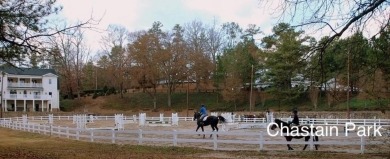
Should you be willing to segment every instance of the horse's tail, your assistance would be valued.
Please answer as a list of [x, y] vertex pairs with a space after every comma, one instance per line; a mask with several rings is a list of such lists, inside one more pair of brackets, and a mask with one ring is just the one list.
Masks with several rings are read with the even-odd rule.
[[222, 116], [218, 116], [218, 119], [223, 122], [225, 122], [225, 118]]

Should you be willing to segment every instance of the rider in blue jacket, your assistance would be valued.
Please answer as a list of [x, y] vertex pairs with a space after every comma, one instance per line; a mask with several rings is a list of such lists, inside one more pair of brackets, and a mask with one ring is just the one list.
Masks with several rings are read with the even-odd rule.
[[208, 115], [207, 112], [206, 108], [204, 104], [202, 104], [200, 110], [201, 118], [200, 116], [201, 122], [202, 124], [203, 122], [203, 118]]

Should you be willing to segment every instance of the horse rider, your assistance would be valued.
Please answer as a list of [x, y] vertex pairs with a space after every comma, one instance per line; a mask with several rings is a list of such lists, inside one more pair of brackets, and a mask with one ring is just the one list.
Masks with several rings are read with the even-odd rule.
[[203, 118], [208, 115], [207, 112], [206, 108], [204, 104], [202, 104], [200, 110], [201, 117], [200, 118], [202, 126], [203, 124]]
[[298, 115], [298, 112], [295, 108], [293, 111], [293, 120], [290, 122], [289, 123], [290, 128], [292, 126], [299, 126], [300, 124], [299, 123], [299, 119], [297, 113]]

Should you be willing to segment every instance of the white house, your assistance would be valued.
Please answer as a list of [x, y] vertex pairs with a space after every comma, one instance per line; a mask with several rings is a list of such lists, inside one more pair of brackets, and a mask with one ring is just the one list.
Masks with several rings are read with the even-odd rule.
[[59, 110], [59, 94], [58, 77], [53, 69], [44, 69], [26, 68], [4, 67], [0, 67], [1, 99], [2, 107], [3, 111], [43, 111], [48, 112], [55, 111]]

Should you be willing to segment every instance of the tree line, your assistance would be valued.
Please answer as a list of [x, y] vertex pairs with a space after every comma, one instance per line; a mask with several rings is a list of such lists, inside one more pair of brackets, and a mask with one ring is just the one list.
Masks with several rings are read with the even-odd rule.
[[[269, 89], [261, 91], [283, 102], [291, 102], [309, 93], [315, 107], [318, 102], [319, 90], [325, 90], [329, 105], [344, 98], [345, 93], [335, 88], [329, 88], [322, 84], [334, 78], [339, 84], [347, 86], [349, 92], [353, 95], [359, 95], [368, 99], [389, 99], [390, 63], [386, 60], [390, 53], [390, 27], [386, 25], [373, 37], [364, 37], [362, 30], [357, 29], [355, 33], [345, 38], [340, 38], [344, 30], [335, 35], [317, 38], [309, 36], [302, 30], [287, 23], [279, 23], [274, 26], [270, 35], [265, 35], [259, 27], [254, 24], [249, 25], [244, 28], [235, 22], [206, 24], [200, 21], [195, 20], [182, 25], [178, 24], [169, 30], [163, 30], [163, 24], [157, 21], [152, 24], [150, 28], [131, 32], [121, 25], [110, 25], [102, 36], [98, 56], [92, 57], [92, 50], [85, 42], [84, 26], [90, 22], [79, 23], [75, 25], [56, 28], [50, 31], [49, 27], [41, 28], [48, 22], [43, 18], [60, 11], [61, 7], [54, 7], [55, 0], [41, 1], [30, 0], [31, 3], [20, 3], [16, 1], [1, 1], [1, 22], [1, 60], [16, 66], [26, 65], [30, 67], [45, 68], [54, 68], [59, 74], [61, 94], [71, 97], [86, 90], [94, 90], [106, 88], [113, 88], [122, 95], [129, 88], [142, 89], [150, 95], [156, 108], [156, 101], [157, 87], [163, 85], [167, 88], [167, 106], [171, 105], [170, 97], [177, 85], [186, 82], [195, 83], [197, 89], [202, 89], [202, 84], [207, 83], [214, 85], [225, 100], [230, 101], [242, 100], [242, 94], [239, 90], [243, 88], [254, 87], [253, 84], [268, 83], [272, 85]], [[309, 81], [309, 88], [303, 88], [308, 85], [292, 86], [292, 82], [297, 80], [302, 82]], [[28, 10], [33, 8], [36, 13]], [[382, 7], [380, 3], [376, 6]]]
[[[319, 94], [318, 89], [326, 90], [330, 106], [335, 101], [344, 100], [345, 90], [337, 90], [323, 84], [331, 79], [335, 79], [337, 84], [356, 89], [350, 89], [352, 95], [360, 95], [366, 98], [376, 99], [380, 98], [387, 99], [388, 97], [390, 63], [385, 59], [389, 54], [389, 28], [384, 29], [380, 34], [369, 39], [363, 36], [362, 32], [357, 32], [346, 38], [335, 39], [326, 49], [323, 54], [318, 50], [313, 49], [330, 37], [323, 37], [318, 40], [305, 34], [303, 30], [298, 30], [286, 23], [280, 23], [273, 27], [272, 34], [263, 36], [260, 40], [255, 38], [263, 34], [260, 28], [253, 24], [244, 29], [235, 22], [224, 23], [218, 27], [216, 24], [209, 26], [197, 20], [182, 25], [177, 24], [170, 30], [164, 31], [162, 22], [154, 22], [149, 29], [131, 32], [127, 31], [124, 27], [116, 25], [110, 25], [107, 30], [107, 34], [102, 36], [102, 50], [99, 57], [94, 60], [88, 56], [89, 51], [83, 42], [83, 34], [79, 29], [72, 34], [61, 34], [53, 39], [52, 56], [46, 56], [39, 61], [31, 59], [32, 67], [40, 67], [36, 64], [46, 64], [58, 71], [61, 81], [61, 93], [66, 94], [77, 94], [85, 90], [101, 89], [104, 87], [115, 88], [121, 95], [130, 88], [141, 89], [148, 93], [153, 101], [156, 101], [157, 88], [162, 85], [166, 88], [168, 97], [167, 106], [171, 105], [170, 96], [177, 86], [186, 82], [195, 83], [197, 89], [202, 89], [202, 83], [210, 83], [215, 86], [223, 98], [228, 101], [242, 100], [244, 95], [239, 89], [253, 87], [260, 83], [269, 83], [273, 86], [263, 92], [282, 102], [293, 102], [309, 92], [315, 105], [319, 101], [315, 100]], [[300, 81], [302, 84], [295, 86], [291, 85], [293, 81]], [[310, 84], [303, 84], [306, 80]]]

